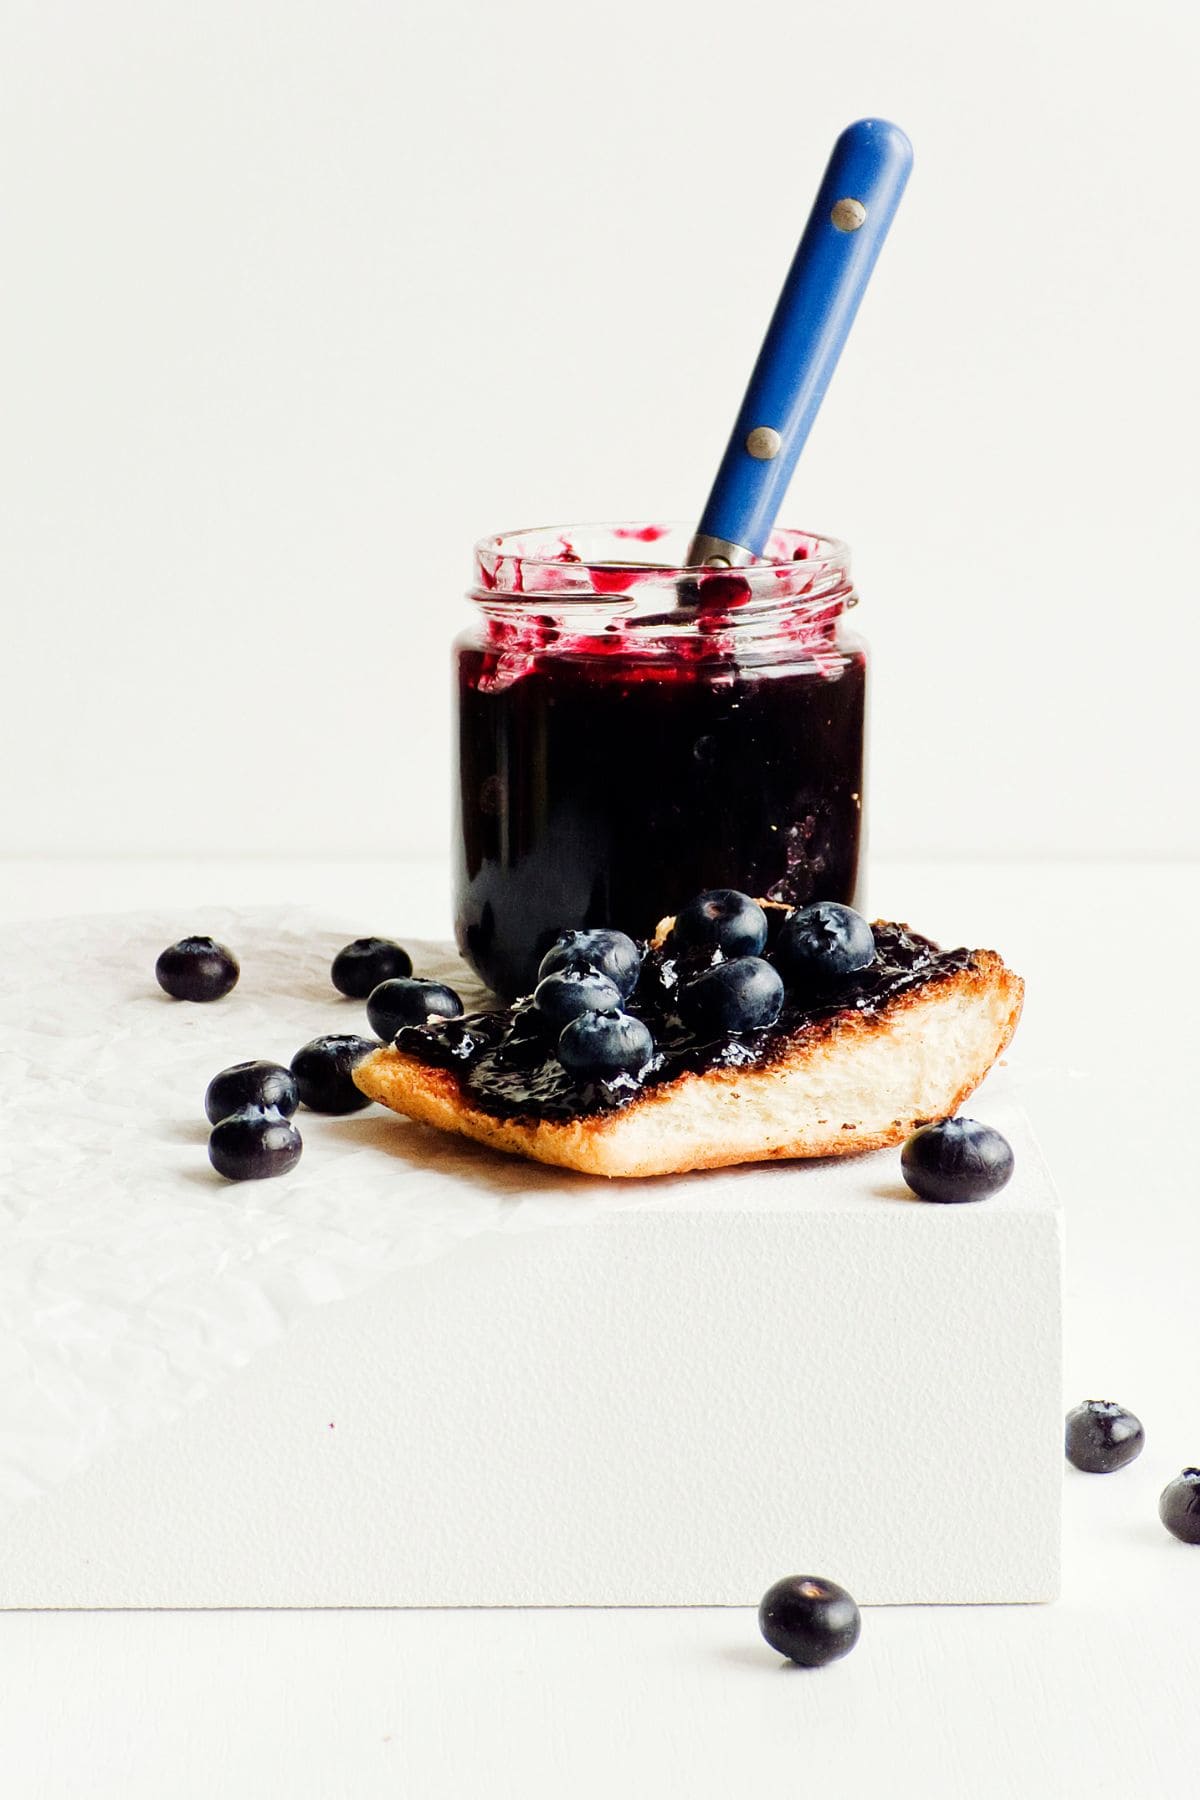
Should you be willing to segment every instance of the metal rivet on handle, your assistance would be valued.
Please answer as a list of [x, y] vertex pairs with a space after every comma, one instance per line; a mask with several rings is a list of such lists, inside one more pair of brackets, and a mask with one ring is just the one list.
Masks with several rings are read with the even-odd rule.
[[863, 225], [867, 216], [866, 208], [857, 199], [846, 197], [836, 202], [831, 211], [831, 221], [838, 230], [847, 233], [855, 231]]
[[751, 430], [745, 441], [745, 446], [749, 454], [757, 460], [771, 460], [779, 453], [782, 441], [779, 433], [771, 427], [761, 426]]

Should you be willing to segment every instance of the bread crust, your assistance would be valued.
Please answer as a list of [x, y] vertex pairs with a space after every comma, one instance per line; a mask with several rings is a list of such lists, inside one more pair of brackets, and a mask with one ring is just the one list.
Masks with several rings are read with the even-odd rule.
[[1024, 985], [993, 950], [972, 951], [965, 968], [933, 971], [928, 981], [895, 995], [869, 1014], [848, 1009], [802, 1027], [763, 1065], [685, 1074], [650, 1088], [619, 1110], [564, 1121], [492, 1115], [467, 1097], [455, 1072], [427, 1065], [389, 1045], [374, 1052], [353, 1072], [356, 1084], [372, 1099], [416, 1121], [452, 1131], [509, 1154], [609, 1178], [637, 1178], [760, 1161], [849, 1155], [897, 1145], [922, 1124], [954, 1113], [1008, 1046], [1020, 1016]]

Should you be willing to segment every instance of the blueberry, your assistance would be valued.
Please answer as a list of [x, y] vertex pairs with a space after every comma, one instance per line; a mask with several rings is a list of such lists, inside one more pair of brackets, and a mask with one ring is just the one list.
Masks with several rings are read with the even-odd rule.
[[354, 999], [366, 999], [375, 987], [387, 980], [411, 975], [413, 966], [409, 953], [393, 940], [367, 936], [347, 944], [332, 961], [331, 974], [333, 985], [341, 994]]
[[229, 949], [207, 936], [189, 936], [164, 950], [157, 959], [155, 972], [159, 985], [174, 999], [195, 1002], [209, 1002], [222, 998], [236, 985], [240, 971], [238, 962]]
[[820, 1667], [849, 1653], [858, 1641], [862, 1622], [858, 1606], [846, 1590], [826, 1578], [811, 1576], [792, 1576], [776, 1582], [763, 1597], [758, 1614], [760, 1630], [767, 1643], [780, 1654], [805, 1667]]
[[679, 1017], [696, 1036], [713, 1037], [771, 1026], [778, 1019], [784, 1002], [784, 986], [778, 972], [760, 957], [748, 956], [716, 964], [683, 985], [678, 998]]
[[876, 948], [871, 925], [862, 915], [841, 903], [822, 901], [790, 913], [781, 928], [774, 956], [787, 981], [815, 993], [833, 989], [853, 974], [869, 966], [875, 960]]
[[432, 1018], [454, 1018], [463, 1015], [463, 1005], [457, 993], [445, 984], [414, 977], [405, 977], [384, 981], [372, 991], [367, 1002], [367, 1017], [371, 1028], [380, 1039], [390, 1043], [402, 1027], [422, 1025]]
[[1167, 1530], [1183, 1542], [1190, 1544], [1200, 1543], [1200, 1469], [1189, 1466], [1162, 1491], [1159, 1502], [1160, 1517]]
[[533, 996], [538, 1013], [551, 1025], [560, 1029], [573, 1019], [586, 1012], [603, 1012], [619, 1010], [624, 996], [612, 980], [595, 968], [566, 966], [552, 971], [539, 981]]
[[539, 981], [550, 974], [568, 970], [595, 969], [614, 983], [623, 998], [628, 998], [636, 985], [641, 968], [641, 952], [633, 939], [619, 931], [602, 929], [564, 931], [542, 960], [538, 971]]
[[247, 1107], [224, 1118], [215, 1125], [209, 1140], [209, 1159], [219, 1174], [233, 1181], [262, 1179], [284, 1174], [301, 1158], [302, 1137], [291, 1120], [256, 1107]]
[[1125, 1466], [1139, 1455], [1144, 1445], [1144, 1431], [1140, 1421], [1116, 1402], [1089, 1400], [1074, 1408], [1066, 1417], [1065, 1446], [1066, 1457], [1077, 1469], [1091, 1473], [1113, 1472]]
[[681, 909], [675, 918], [672, 934], [674, 945], [681, 950], [718, 949], [728, 958], [759, 955], [767, 943], [768, 923], [764, 911], [750, 896], [733, 889], [716, 889], [703, 892]]
[[205, 1111], [209, 1121], [214, 1124], [248, 1107], [255, 1107], [288, 1116], [295, 1112], [298, 1102], [297, 1083], [291, 1071], [273, 1062], [254, 1060], [236, 1064], [219, 1072], [208, 1085], [204, 1101]]
[[969, 1118], [951, 1118], [921, 1128], [906, 1141], [901, 1154], [902, 1175], [909, 1186], [922, 1200], [949, 1203], [981, 1200], [998, 1192], [1010, 1180], [1014, 1167], [1014, 1154], [1006, 1139], [996, 1130]]
[[291, 1060], [291, 1071], [295, 1078], [301, 1103], [313, 1111], [329, 1114], [344, 1114], [358, 1110], [370, 1104], [369, 1099], [354, 1085], [351, 1070], [378, 1046], [359, 1036], [347, 1034], [328, 1034], [317, 1037], [301, 1048]]
[[621, 1074], [640, 1075], [653, 1056], [654, 1044], [650, 1031], [640, 1019], [618, 1010], [605, 1012], [584, 1012], [565, 1025], [558, 1042], [558, 1058], [567, 1072], [581, 1079], [610, 1079]]

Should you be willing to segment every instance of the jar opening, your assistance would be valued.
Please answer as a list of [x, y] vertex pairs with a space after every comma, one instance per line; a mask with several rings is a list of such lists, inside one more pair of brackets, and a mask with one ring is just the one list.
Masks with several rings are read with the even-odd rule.
[[840, 592], [851, 605], [848, 546], [838, 540], [794, 529], [777, 528], [771, 535], [763, 558], [735, 570], [688, 567], [685, 560], [693, 528], [682, 524], [604, 523], [522, 529], [493, 535], [477, 544], [475, 597], [484, 603], [530, 605], [539, 601], [602, 604], [627, 621], [638, 616], [671, 614], [691, 608], [730, 610], [810, 600], [824, 606]]
[[729, 679], [737, 669], [783, 667], [801, 658], [832, 674], [843, 664], [840, 628], [843, 613], [855, 604], [847, 547], [836, 540], [782, 527], [772, 534], [765, 558], [737, 569], [688, 567], [683, 561], [692, 532], [686, 525], [602, 525], [541, 528], [498, 534], [476, 546], [477, 581], [470, 594], [483, 616], [486, 643], [497, 659], [486, 680], [497, 687], [507, 685], [547, 658], [619, 662], [635, 675], [652, 677], [667, 664], [689, 667], [706, 680]]

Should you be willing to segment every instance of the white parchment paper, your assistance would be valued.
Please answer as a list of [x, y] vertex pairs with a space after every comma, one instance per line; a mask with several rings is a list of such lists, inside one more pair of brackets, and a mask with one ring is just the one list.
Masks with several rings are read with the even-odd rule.
[[[209, 1167], [202, 1094], [220, 1068], [254, 1056], [287, 1062], [300, 1045], [323, 1031], [368, 1031], [363, 1004], [341, 999], [328, 979], [332, 956], [360, 928], [300, 910], [211, 911], [198, 918], [169, 913], [67, 919], [0, 930], [0, 1510], [22, 1503], [73, 1473], [123, 1438], [177, 1416], [316, 1306], [339, 1301], [398, 1269], [429, 1261], [478, 1233], [566, 1224], [610, 1208], [642, 1203], [637, 1188], [542, 1170], [407, 1123], [377, 1107], [336, 1120], [299, 1111], [304, 1155], [290, 1175], [265, 1181], [229, 1185]], [[159, 950], [189, 932], [210, 933], [233, 948], [243, 972], [231, 996], [207, 1006], [173, 1002], [158, 990], [152, 970]], [[417, 973], [452, 981], [470, 1006], [482, 996], [448, 947], [409, 942]]]

